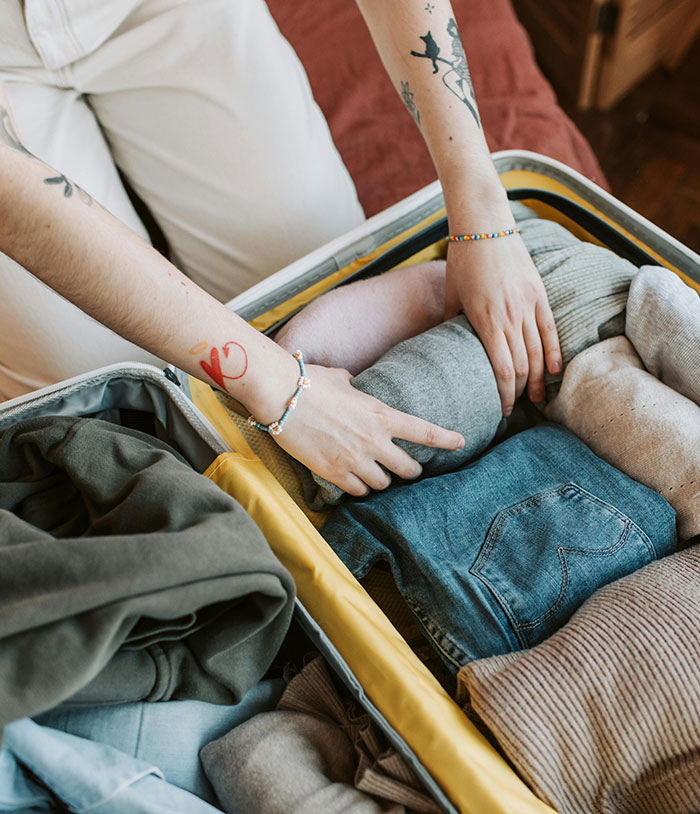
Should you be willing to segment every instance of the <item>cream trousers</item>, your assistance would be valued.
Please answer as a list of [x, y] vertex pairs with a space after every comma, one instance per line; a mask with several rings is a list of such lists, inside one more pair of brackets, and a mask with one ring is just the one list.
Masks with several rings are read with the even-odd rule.
[[[113, 214], [147, 239], [147, 234], [124, 190], [117, 167], [147, 206], [168, 239], [173, 261], [198, 284], [223, 301], [362, 221], [363, 215], [353, 184], [336, 149], [299, 60], [274, 23], [263, 0], [24, 0], [0, 0], [0, 78], [26, 148], [80, 185]], [[161, 362], [91, 319], [5, 256], [0, 254], [0, 399], [6, 399], [109, 363], [131, 360]]]

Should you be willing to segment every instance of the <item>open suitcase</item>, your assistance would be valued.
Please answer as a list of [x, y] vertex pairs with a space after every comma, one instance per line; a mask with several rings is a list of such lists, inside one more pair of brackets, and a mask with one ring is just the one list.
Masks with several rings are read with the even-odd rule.
[[[134, 363], [103, 368], [6, 403], [0, 410], [0, 430], [23, 418], [44, 414], [91, 415], [120, 423], [125, 411], [137, 411], [151, 417], [158, 434], [178, 448], [194, 468], [210, 477], [244, 506], [262, 530], [278, 557], [293, 575], [297, 586], [296, 618], [362, 706], [370, 713], [445, 811], [468, 814], [533, 814], [553, 810], [535, 797], [455, 703], [363, 587], [354, 578], [320, 535], [323, 517], [305, 508], [298, 477], [271, 437], [249, 428], [235, 401], [179, 371]], [[228, 305], [262, 331], [270, 331], [319, 294], [343, 282], [444, 255], [447, 230], [442, 194], [436, 182], [248, 290]], [[700, 291], [700, 258], [578, 173], [551, 159], [523, 151], [506, 151], [493, 156], [510, 197], [522, 200], [542, 215], [562, 223], [579, 237], [605, 245], [635, 264], [655, 263], [667, 266]]]

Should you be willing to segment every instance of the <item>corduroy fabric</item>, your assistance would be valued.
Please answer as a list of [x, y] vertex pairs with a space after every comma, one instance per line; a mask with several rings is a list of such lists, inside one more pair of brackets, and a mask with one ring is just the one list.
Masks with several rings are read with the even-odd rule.
[[459, 699], [488, 726], [513, 764], [538, 795], [562, 814], [696, 814], [700, 809], [700, 643], [700, 547], [696, 546], [658, 561], [596, 592], [563, 628], [545, 642], [529, 650], [472, 662], [459, 672]]
[[633, 478], [663, 495], [676, 511], [679, 540], [684, 541], [700, 533], [700, 408], [693, 402], [666, 385], [647, 372], [631, 344], [623, 335], [589, 348], [574, 359], [567, 369], [559, 395], [546, 409], [547, 417], [563, 424], [575, 433], [598, 455]]

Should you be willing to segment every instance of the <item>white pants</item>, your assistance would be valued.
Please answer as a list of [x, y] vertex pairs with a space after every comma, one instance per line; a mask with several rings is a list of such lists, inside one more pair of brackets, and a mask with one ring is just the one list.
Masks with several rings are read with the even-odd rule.
[[[263, 0], [24, 0], [0, 0], [0, 78], [26, 148], [83, 187], [101, 204], [142, 236], [147, 235], [121, 184], [117, 166], [152, 213], [169, 241], [174, 262], [198, 284], [223, 302], [311, 250], [358, 224], [364, 218], [353, 184], [333, 144], [325, 120], [314, 101], [302, 66], [274, 23]], [[0, 400], [114, 361], [158, 361], [88, 317], [4, 255], [0, 255]]]

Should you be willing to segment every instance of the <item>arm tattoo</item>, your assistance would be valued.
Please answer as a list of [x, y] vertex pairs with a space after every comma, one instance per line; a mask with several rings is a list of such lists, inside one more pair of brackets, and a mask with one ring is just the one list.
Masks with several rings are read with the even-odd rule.
[[14, 149], [31, 157], [32, 155], [24, 146], [21, 142], [13, 126], [9, 111], [0, 104], [0, 142]]
[[81, 200], [88, 206], [92, 205], [92, 197], [78, 185], [68, 180], [65, 175], [62, 174], [57, 176], [45, 178], [43, 183], [53, 185], [64, 184], [63, 191], [64, 197], [69, 197], [73, 194], [73, 190], [76, 190]]
[[[248, 368], [248, 356], [246, 350], [239, 342], [229, 341], [222, 346], [222, 351], [225, 358], [222, 366], [222, 360], [219, 348], [215, 346], [211, 348], [209, 360], [204, 359], [200, 360], [200, 365], [204, 372], [223, 390], [227, 392], [225, 380], [237, 380], [244, 376]], [[192, 347], [189, 352], [194, 355], [201, 353], [208, 348], [208, 343], [204, 341]], [[230, 360], [233, 364], [233, 368], [229, 370], [228, 363], [229, 357], [232, 352], [232, 348], [237, 348], [234, 359]]]
[[416, 57], [430, 59], [433, 69], [432, 73], [437, 74], [440, 70], [439, 62], [449, 66], [449, 70], [445, 71], [441, 78], [445, 86], [464, 103], [475, 119], [477, 126], [482, 127], [477, 110], [477, 106], [471, 78], [463, 46], [455, 20], [451, 17], [446, 29], [451, 41], [452, 59], [446, 59], [440, 56], [440, 48], [430, 32], [420, 38], [425, 44], [425, 52], [411, 51], [411, 55]]
[[420, 129], [420, 114], [416, 107], [413, 93], [410, 89], [408, 81], [405, 82], [400, 79], [401, 95], [406, 107]]

